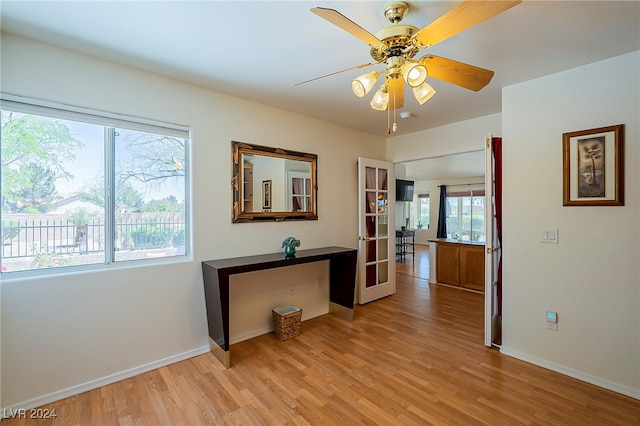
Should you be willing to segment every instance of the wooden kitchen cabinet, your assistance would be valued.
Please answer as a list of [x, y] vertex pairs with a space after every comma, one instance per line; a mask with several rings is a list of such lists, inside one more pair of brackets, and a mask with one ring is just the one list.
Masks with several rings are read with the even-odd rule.
[[436, 279], [438, 283], [441, 283], [455, 285], [459, 285], [460, 279], [460, 267], [459, 263], [460, 255], [460, 245], [456, 244], [445, 244], [437, 243], [436, 260]]
[[485, 268], [484, 245], [475, 243], [461, 242], [453, 240], [439, 239], [436, 241], [436, 279], [437, 283], [447, 284], [480, 291], [484, 291]]
[[485, 283], [485, 262], [484, 245], [463, 245], [460, 249], [460, 286], [480, 291], [484, 291]]

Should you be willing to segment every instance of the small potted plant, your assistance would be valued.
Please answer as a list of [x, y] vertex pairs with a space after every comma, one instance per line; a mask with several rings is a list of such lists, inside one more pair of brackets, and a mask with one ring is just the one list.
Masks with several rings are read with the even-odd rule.
[[283, 247], [287, 258], [288, 257], [295, 257], [296, 249], [296, 248], [300, 246], [300, 240], [299, 240], [294, 237], [290, 236], [291, 237], [288, 237], [282, 241], [282, 249]]

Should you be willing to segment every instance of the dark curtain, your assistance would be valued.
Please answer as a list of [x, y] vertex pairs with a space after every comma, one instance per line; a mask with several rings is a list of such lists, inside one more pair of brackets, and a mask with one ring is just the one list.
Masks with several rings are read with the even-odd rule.
[[[502, 137], [492, 137], [492, 148], [494, 160], [494, 169], [495, 187], [494, 191], [495, 201], [496, 227], [496, 234], [498, 246], [502, 247], [501, 243], [502, 233]], [[500, 316], [502, 315], [502, 250], [500, 250], [500, 257], [498, 261], [497, 284], [497, 309]]]
[[440, 190], [439, 213], [437, 231], [437, 238], [447, 238], [446, 219], [447, 214], [446, 203], [446, 185], [441, 185]]

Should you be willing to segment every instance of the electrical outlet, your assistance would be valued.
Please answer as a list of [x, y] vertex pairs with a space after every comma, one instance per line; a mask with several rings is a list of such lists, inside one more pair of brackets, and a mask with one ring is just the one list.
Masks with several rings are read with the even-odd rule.
[[546, 314], [546, 318], [547, 324], [546, 328], [550, 330], [557, 331], [558, 329], [558, 316], [556, 312], [552, 311], [547, 311]]
[[293, 284], [291, 284], [290, 289], [289, 295], [292, 296], [296, 295], [295, 294], [295, 285]]

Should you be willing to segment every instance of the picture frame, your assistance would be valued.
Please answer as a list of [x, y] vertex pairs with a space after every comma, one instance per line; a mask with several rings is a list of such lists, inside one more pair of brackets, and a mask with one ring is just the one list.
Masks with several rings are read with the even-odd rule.
[[272, 190], [271, 192], [272, 184], [272, 180], [264, 180], [263, 182], [262, 180], [263, 198], [262, 209], [265, 210], [270, 211], [272, 207]]
[[624, 206], [624, 124], [619, 124], [610, 126], [578, 131], [563, 133], [563, 206]]

